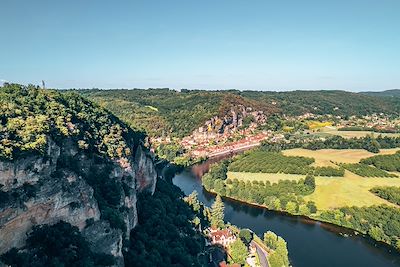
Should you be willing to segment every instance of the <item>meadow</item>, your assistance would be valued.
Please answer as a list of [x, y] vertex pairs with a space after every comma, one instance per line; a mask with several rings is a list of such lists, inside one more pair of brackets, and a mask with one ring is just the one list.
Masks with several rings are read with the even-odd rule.
[[330, 135], [335, 135], [340, 136], [346, 138], [352, 138], [356, 137], [357, 138], [364, 137], [368, 135], [372, 135], [376, 137], [380, 135], [386, 137], [384, 136], [391, 137], [399, 137], [400, 133], [382, 133], [367, 131], [338, 131], [336, 128], [332, 127], [325, 127], [321, 129], [321, 133], [324, 133]]
[[[368, 177], [362, 177], [356, 174], [346, 170], [343, 177], [325, 177], [319, 176], [315, 177], [316, 188], [313, 193], [304, 197], [305, 201], [314, 201], [319, 211], [348, 206], [355, 206], [359, 207], [383, 204], [394, 206], [395, 205], [373, 194], [369, 190], [377, 186], [395, 186], [400, 187], [400, 178]], [[345, 150], [325, 149], [315, 151], [303, 149], [292, 149], [283, 151], [284, 156], [300, 156], [316, 159], [312, 165], [320, 167], [334, 167], [341, 163], [357, 163], [362, 159], [377, 155], [361, 149], [349, 149]], [[304, 178], [304, 175], [276, 173], [257, 173], [235, 172], [228, 172], [228, 179], [237, 179], [247, 181], [269, 181], [276, 184], [279, 180], [291, 180], [298, 181]], [[379, 155], [386, 155], [395, 153], [400, 149], [381, 149]]]

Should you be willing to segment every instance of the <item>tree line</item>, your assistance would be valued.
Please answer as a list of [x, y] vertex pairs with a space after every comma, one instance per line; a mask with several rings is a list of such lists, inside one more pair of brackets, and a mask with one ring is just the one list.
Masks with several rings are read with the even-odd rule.
[[320, 218], [329, 222], [356, 230], [369, 235], [372, 238], [378, 241], [386, 243], [400, 250], [400, 210], [396, 207], [390, 207], [386, 205], [379, 205], [381, 206], [361, 207], [345, 207], [338, 209], [325, 211], [321, 213]]
[[390, 173], [387, 172], [377, 168], [361, 163], [341, 163], [340, 166], [360, 176], [365, 177], [383, 177], [390, 178], [397, 177], [397, 175]]
[[344, 138], [340, 136], [335, 136], [329, 137], [325, 139], [312, 139], [300, 137], [296, 137], [290, 138], [289, 142], [284, 141], [279, 143], [268, 141], [264, 141], [261, 146], [261, 149], [268, 151], [279, 151], [296, 148], [301, 148], [313, 150], [326, 149], [364, 149], [370, 152], [374, 153], [378, 153], [380, 149], [395, 148], [400, 147], [400, 137], [391, 137], [379, 135], [377, 138], [368, 135], [360, 138]]
[[311, 175], [307, 175], [305, 178], [298, 181], [282, 180], [272, 185], [269, 181], [253, 181], [253, 182], [234, 179], [227, 179], [226, 173], [229, 162], [225, 161], [212, 166], [209, 172], [202, 177], [202, 183], [206, 190], [228, 197], [242, 201], [266, 206], [271, 209], [285, 211], [294, 214], [299, 214], [299, 213], [307, 215], [314, 213], [316, 213], [317, 209], [314, 202], [305, 202], [302, 196], [310, 194], [315, 191], [315, 178]]
[[256, 149], [241, 155], [237, 156], [229, 166], [229, 170], [235, 172], [271, 173], [300, 174], [304, 175], [308, 174], [312, 174], [316, 176], [343, 176], [344, 172], [343, 168], [325, 167], [314, 167], [309, 165], [315, 162], [315, 159], [307, 157], [297, 156], [286, 156], [281, 153], [283, 152], [274, 152], [266, 151], [263, 149]]
[[395, 154], [391, 155], [378, 155], [364, 159], [363, 159], [359, 162], [368, 165], [372, 165], [379, 169], [380, 169], [393, 172], [396, 171], [400, 171], [400, 151], [397, 151]]
[[378, 187], [374, 187], [369, 191], [380, 197], [390, 202], [395, 204], [400, 205], [400, 189], [399, 187], [391, 186], [376, 186]]

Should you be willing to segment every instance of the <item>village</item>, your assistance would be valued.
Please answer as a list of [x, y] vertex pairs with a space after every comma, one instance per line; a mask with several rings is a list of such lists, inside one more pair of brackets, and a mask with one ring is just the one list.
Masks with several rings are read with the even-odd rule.
[[[319, 115], [311, 113], [306, 113], [299, 116], [282, 116], [287, 125], [283, 127], [281, 131], [264, 130], [264, 126], [268, 124], [267, 117], [260, 111], [255, 111], [243, 108], [241, 112], [231, 111], [231, 116], [223, 118], [214, 117], [197, 129], [190, 135], [176, 141], [184, 150], [187, 156], [194, 158], [210, 158], [247, 150], [258, 146], [264, 141], [271, 143], [278, 143], [285, 140], [285, 134], [309, 135], [309, 137], [324, 139], [329, 135], [337, 135], [345, 137], [360, 137], [371, 133], [387, 135], [388, 134], [398, 134], [400, 131], [400, 118], [396, 117], [390, 117], [383, 114], [375, 114], [367, 116], [352, 116], [345, 118], [340, 116], [326, 115]], [[154, 138], [153, 142], [157, 147], [157, 144], [174, 142], [168, 137], [163, 138]]]

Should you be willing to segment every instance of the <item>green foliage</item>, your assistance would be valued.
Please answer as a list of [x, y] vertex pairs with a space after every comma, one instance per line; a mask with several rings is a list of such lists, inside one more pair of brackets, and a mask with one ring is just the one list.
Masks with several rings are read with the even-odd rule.
[[195, 214], [188, 204], [182, 200], [183, 194], [178, 188], [162, 180], [158, 180], [155, 195], [145, 194], [139, 195], [138, 202], [138, 226], [132, 230], [130, 241], [124, 256], [126, 266], [184, 266], [200, 266], [197, 256], [204, 248], [204, 238], [201, 233], [194, 230], [194, 224], [190, 223], [195, 219]]
[[400, 173], [400, 151], [397, 151], [395, 154], [391, 155], [379, 155], [364, 159], [363, 159], [359, 162], [368, 165], [372, 165], [379, 169], [389, 171], [399, 171]]
[[253, 235], [251, 231], [247, 229], [241, 229], [239, 233], [239, 237], [241, 238], [243, 242], [248, 245], [252, 241], [253, 237]]
[[307, 205], [307, 207], [311, 214], [313, 214], [317, 212], [317, 208], [315, 204], [316, 203], [312, 201], [308, 201], [306, 205]]
[[369, 234], [372, 238], [389, 244], [396, 247], [397, 241], [400, 237], [400, 210], [395, 207], [391, 207], [384, 205], [379, 206], [363, 207], [346, 207], [334, 210], [322, 212], [320, 216], [323, 220], [336, 224], [357, 230], [363, 233]]
[[157, 148], [156, 152], [159, 157], [167, 160], [171, 162], [175, 160], [175, 158], [181, 155], [185, 152], [183, 147], [177, 143], [170, 143], [168, 144], [160, 144]]
[[341, 169], [330, 167], [313, 167], [309, 165], [316, 161], [312, 158], [297, 156], [286, 156], [279, 152], [274, 152], [266, 151], [263, 149], [256, 149], [238, 157], [229, 165], [229, 170], [235, 172], [275, 173], [298, 174], [307, 174], [312, 173], [316, 175], [331, 176], [344, 176], [344, 171]]
[[[305, 184], [304, 180], [297, 181], [282, 180], [275, 184], [254, 181], [253, 183], [241, 181], [235, 179], [229, 183], [229, 184], [220, 179], [213, 179], [212, 171], [202, 177], [203, 185], [207, 190], [245, 202], [254, 203], [267, 206], [268, 208], [276, 210], [284, 210], [291, 213], [298, 213], [298, 205], [305, 204], [302, 195], [307, 195], [312, 193], [310, 186]], [[315, 203], [313, 207], [314, 214]], [[311, 210], [311, 206], [307, 208]], [[288, 206], [288, 202], [291, 202]]]
[[[382, 98], [340, 91], [297, 91], [291, 92], [217, 91], [183, 90], [179, 92], [166, 89], [154, 89], [142, 90], [136, 89], [134, 90], [80, 90], [79, 93], [98, 103], [114, 113], [136, 129], [145, 131], [152, 136], [170, 135], [180, 137], [186, 136], [215, 115], [227, 115], [231, 108], [243, 104], [256, 110], [262, 110], [269, 114], [276, 114], [284, 113], [290, 115], [301, 115], [308, 112], [324, 115], [328, 114], [344, 116], [359, 115], [368, 115], [373, 113], [400, 114], [400, 106], [396, 98]], [[268, 123], [262, 128], [273, 130], [281, 129], [282, 125], [280, 119], [276, 120], [276, 116], [269, 116]], [[244, 122], [245, 126], [251, 122], [250, 116]], [[270, 103], [276, 102], [277, 106]]]
[[239, 264], [244, 265], [246, 261], [246, 257], [249, 255], [248, 250], [246, 246], [243, 241], [239, 238], [240, 239], [236, 239], [229, 247], [229, 254], [231, 258], [230, 263], [235, 263]]
[[293, 214], [297, 213], [298, 209], [297, 204], [295, 202], [289, 201], [288, 203], [287, 201], [286, 208], [285, 207], [286, 211], [292, 214]]
[[368, 131], [382, 133], [398, 133], [399, 131], [399, 129], [382, 129], [378, 128], [364, 127], [355, 126], [351, 126], [349, 127], [344, 127], [337, 129], [340, 131]]
[[269, 255], [268, 260], [271, 266], [272, 267], [276, 267], [289, 266], [289, 260], [288, 255], [287, 244], [285, 240], [281, 237], [277, 236], [274, 232], [269, 231], [268, 232], [264, 234], [264, 244], [272, 250], [273, 250]]
[[342, 166], [342, 167], [360, 176], [365, 177], [398, 177], [394, 174], [392, 174], [382, 170], [365, 164], [359, 163], [352, 164], [350, 163], [346, 164], [344, 163], [339, 165]]
[[115, 117], [103, 109], [95, 105], [76, 94], [71, 92], [63, 94], [59, 92], [40, 89], [34, 86], [25, 86], [14, 84], [5, 84], [0, 90], [0, 159], [7, 160], [12, 160], [25, 155], [35, 153], [44, 154], [50, 137], [57, 142], [62, 143], [63, 138], [69, 138], [75, 141], [82, 149], [112, 158], [126, 157], [132, 154], [130, 147], [134, 144], [128, 140], [136, 141], [144, 136], [136, 134], [122, 123]]
[[390, 186], [392, 187], [383, 187], [385, 186], [379, 187], [380, 186], [370, 189], [370, 193], [371, 192], [380, 197], [387, 200], [392, 203], [399, 205], [400, 205], [400, 188], [398, 187]]
[[97, 254], [89, 249], [89, 245], [81, 235], [78, 228], [64, 222], [60, 222], [52, 226], [48, 225], [35, 226], [27, 238], [26, 245], [20, 249], [12, 249], [1, 256], [1, 260], [5, 263], [12, 266], [23, 267], [58, 266], [109, 266], [114, 264], [114, 256], [102, 254]]
[[218, 115], [224, 116], [230, 112], [230, 109], [242, 104], [266, 111], [273, 108], [266, 104], [256, 102], [227, 92], [193, 91], [184, 90], [181, 92], [165, 89], [154, 89], [142, 90], [136, 89], [134, 90], [83, 90], [78, 92], [84, 95], [110, 110], [129, 124], [136, 129], [144, 130], [152, 136], [163, 136], [168, 135], [176, 137], [183, 137], [188, 135], [211, 118]]
[[383, 136], [379, 135], [378, 137], [369, 136], [358, 138], [346, 138], [338, 136], [334, 136], [324, 139], [316, 139], [306, 138], [303, 136], [290, 136], [286, 139], [290, 141], [288, 142], [284, 141], [279, 143], [271, 143], [267, 141], [263, 142], [260, 148], [265, 151], [272, 151], [276, 152], [287, 149], [297, 148], [301, 148], [313, 150], [326, 149], [364, 149], [373, 153], [378, 153], [380, 149], [395, 148], [400, 147], [400, 137], [393, 137]]
[[220, 196], [218, 195], [217, 195], [213, 204], [212, 203], [211, 212], [211, 226], [216, 228], [220, 228], [224, 227], [224, 205]]
[[201, 206], [200, 201], [198, 199], [198, 194], [196, 190], [194, 190], [189, 196], [185, 197], [185, 201], [192, 207], [195, 212], [198, 212], [200, 210]]
[[315, 188], [316, 188], [315, 177], [309, 174], [308, 174], [305, 179], [304, 184], [309, 188], [311, 192], [314, 192]]
[[361, 94], [342, 91], [324, 91], [302, 91], [280, 92], [262, 92], [250, 91], [238, 92], [241, 96], [253, 99], [259, 101], [268, 102], [275, 101], [279, 107], [285, 114], [292, 115], [301, 115], [308, 112], [321, 115], [328, 114], [343, 116], [360, 115], [369, 115], [373, 113], [398, 114], [400, 113], [400, 109], [399, 100], [395, 98], [384, 98], [369, 96]]

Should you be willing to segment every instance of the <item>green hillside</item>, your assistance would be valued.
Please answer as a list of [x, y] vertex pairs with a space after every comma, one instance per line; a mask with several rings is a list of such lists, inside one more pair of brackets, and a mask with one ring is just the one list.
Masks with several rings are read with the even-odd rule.
[[144, 131], [154, 136], [169, 135], [179, 137], [187, 136], [194, 130], [215, 115], [225, 116], [231, 109], [241, 105], [251, 107], [255, 110], [262, 110], [269, 114], [274, 113], [278, 114], [299, 115], [309, 112], [317, 114], [330, 114], [343, 116], [360, 115], [367, 115], [373, 113], [400, 114], [400, 99], [386, 98], [377, 97], [343, 91], [297, 91], [287, 92], [255, 91], [239, 91], [235, 90], [223, 91], [182, 90], [181, 92], [167, 89], [160, 89], [108, 90], [94, 90], [80, 90], [79, 93], [98, 103], [112, 112], [136, 129]]
[[12, 160], [20, 156], [37, 153], [44, 153], [50, 138], [57, 143], [61, 143], [66, 137], [78, 143], [80, 148], [94, 153], [112, 158], [126, 157], [132, 153], [131, 148], [142, 135], [134, 132], [117, 118], [110, 113], [73, 92], [62, 94], [60, 92], [40, 89], [34, 86], [25, 86], [14, 84], [7, 84], [0, 88], [0, 159]]

